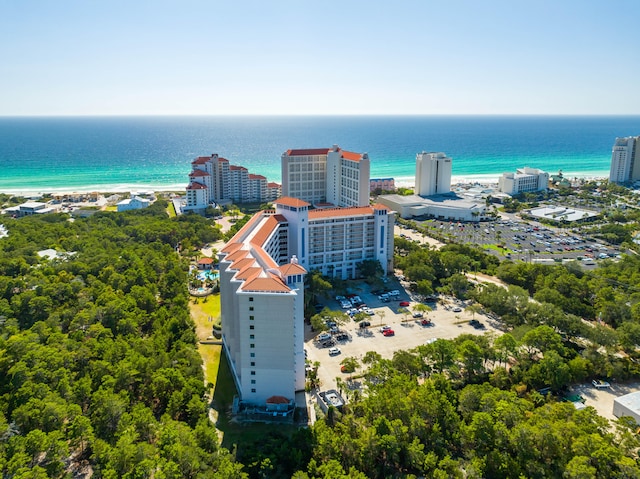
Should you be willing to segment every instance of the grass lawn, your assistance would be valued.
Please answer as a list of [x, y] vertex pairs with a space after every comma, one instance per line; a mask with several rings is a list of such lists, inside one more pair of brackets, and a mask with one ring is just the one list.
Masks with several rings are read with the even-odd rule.
[[174, 205], [172, 201], [169, 201], [168, 203], [167, 210], [166, 210], [170, 218], [175, 217], [177, 216]]

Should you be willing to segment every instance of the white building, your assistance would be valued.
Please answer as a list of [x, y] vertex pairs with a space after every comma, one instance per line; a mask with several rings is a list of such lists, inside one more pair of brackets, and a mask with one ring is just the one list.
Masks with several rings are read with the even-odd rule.
[[117, 211], [120, 212], [126, 211], [146, 208], [150, 206], [152, 202], [148, 199], [135, 196], [121, 201], [117, 203]]
[[612, 413], [618, 418], [627, 416], [633, 418], [638, 425], [640, 425], [640, 391], [636, 391], [616, 398], [614, 400]]
[[279, 185], [272, 183], [268, 183], [264, 176], [251, 174], [245, 167], [230, 164], [228, 160], [213, 153], [210, 157], [199, 157], [192, 161], [192, 170], [189, 175], [189, 184], [186, 189], [186, 204], [182, 209], [186, 211], [192, 210], [203, 211], [209, 204], [252, 203], [260, 203], [272, 200], [273, 194]]
[[56, 208], [52, 207], [45, 203], [33, 201], [29, 201], [20, 205], [12, 207], [5, 208], [5, 214], [14, 215], [18, 217], [22, 217], [34, 215], [39, 214], [45, 214], [58, 212]]
[[476, 222], [486, 218], [486, 203], [484, 199], [478, 198], [467, 198], [459, 196], [453, 193], [441, 195], [435, 195], [424, 198], [417, 195], [400, 195], [394, 194], [378, 196], [377, 200], [382, 204], [397, 212], [404, 219], [408, 219], [423, 216], [427, 216], [442, 220]]
[[433, 153], [421, 152], [416, 155], [416, 186], [415, 191], [417, 195], [424, 196], [429, 196], [448, 193], [451, 189], [452, 160], [441, 152]]
[[548, 188], [549, 174], [539, 169], [526, 167], [521, 169], [517, 169], [515, 173], [503, 173], [498, 180], [498, 191], [511, 195], [517, 195], [524, 192], [543, 191]]
[[286, 197], [298, 198], [313, 205], [327, 203], [343, 207], [368, 205], [369, 197], [370, 161], [368, 155], [346, 151], [335, 145], [331, 148], [309, 149], [292, 149], [285, 152], [281, 158], [282, 180], [282, 194]]
[[280, 229], [274, 226], [279, 222], [273, 215], [259, 213], [250, 220], [219, 253], [222, 335], [224, 347], [241, 401], [262, 406], [271, 396], [281, 396], [294, 401], [296, 391], [303, 390], [305, 385], [304, 326], [304, 278], [306, 271], [292, 259], [290, 263], [279, 266], [267, 251], [280, 244]]
[[640, 136], [635, 137], [629, 137], [617, 138], [612, 149], [612, 153], [610, 170], [609, 181], [617, 183], [622, 183], [640, 180], [640, 155], [638, 152], [640, 140]]
[[385, 272], [393, 270], [393, 236], [394, 214], [382, 205], [318, 210], [309, 210], [309, 203], [294, 198], [286, 197], [275, 201], [275, 211], [264, 211], [256, 214], [250, 220], [219, 253], [220, 267], [221, 310], [223, 330], [223, 341], [241, 400], [246, 403], [263, 404], [272, 396], [280, 396], [293, 400], [296, 392], [304, 389], [304, 303], [303, 299], [304, 277], [307, 270], [317, 269], [328, 275], [343, 278], [357, 277], [356, 264], [368, 259], [379, 260]]

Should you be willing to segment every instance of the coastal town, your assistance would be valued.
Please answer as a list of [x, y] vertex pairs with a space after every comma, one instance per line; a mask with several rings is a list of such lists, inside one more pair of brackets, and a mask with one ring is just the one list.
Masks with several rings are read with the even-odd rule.
[[[172, 240], [167, 251], [188, 261], [189, 304], [202, 358], [209, 412], [218, 428], [234, 430], [227, 420], [246, 425], [264, 423], [287, 428], [310, 427], [350, 411], [385, 382], [385, 368], [395, 368], [420, 382], [433, 381], [437, 370], [460, 388], [486, 377], [494, 387], [509, 385], [515, 397], [570, 404], [577, 411], [590, 407], [608, 422], [627, 416], [640, 423], [640, 376], [629, 370], [638, 348], [635, 332], [622, 324], [637, 315], [634, 283], [622, 273], [601, 291], [583, 297], [581, 281], [601, 282], [617, 267], [624, 271], [637, 260], [639, 198], [635, 138], [618, 138], [613, 146], [610, 179], [570, 179], [527, 166], [502, 175], [496, 185], [451, 184], [453, 159], [441, 152], [416, 154], [415, 187], [395, 187], [393, 178], [369, 179], [370, 156], [338, 147], [288, 150], [281, 157], [283, 185], [271, 183], [215, 154], [194, 159], [185, 193], [140, 191], [123, 194], [63, 194], [26, 201], [3, 195], [0, 240], [13, 240], [15, 223], [56, 216], [74, 223], [120, 217], [129, 222], [143, 212], [200, 225], [195, 237]], [[78, 252], [50, 245], [36, 252], [37, 263], [63, 269], [78, 258]], [[599, 365], [603, 337], [620, 328], [616, 358], [607, 356], [608, 366]], [[564, 375], [527, 372], [550, 361], [561, 370], [570, 359], [572, 365]], [[624, 310], [614, 309], [613, 290], [630, 297]]]

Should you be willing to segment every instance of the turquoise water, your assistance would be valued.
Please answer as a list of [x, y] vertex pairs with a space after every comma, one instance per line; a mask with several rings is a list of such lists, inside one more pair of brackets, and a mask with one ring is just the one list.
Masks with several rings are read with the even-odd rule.
[[336, 143], [346, 150], [370, 153], [372, 177], [393, 177], [400, 181], [412, 182], [415, 171], [415, 154], [421, 151], [443, 151], [453, 158], [453, 177], [494, 179], [503, 172], [526, 166], [540, 168], [555, 174], [560, 169], [567, 176], [608, 176], [611, 148], [616, 137], [640, 134], [640, 117], [527, 117], [477, 116], [443, 117], [425, 116], [421, 117], [124, 117], [0, 118], [0, 192], [39, 192], [95, 190], [110, 191], [127, 191], [133, 189], [183, 189], [187, 184], [191, 161], [195, 156], [217, 153], [255, 173], [264, 175], [271, 181], [280, 181], [280, 156], [286, 149], [328, 147]]
[[219, 277], [219, 272], [215, 271], [204, 271], [199, 273], [198, 272], [197, 278], [202, 281], [207, 280], [217, 280]]

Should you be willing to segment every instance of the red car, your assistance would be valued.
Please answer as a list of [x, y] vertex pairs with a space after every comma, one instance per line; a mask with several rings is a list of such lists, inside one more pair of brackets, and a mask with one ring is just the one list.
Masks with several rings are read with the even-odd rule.
[[400, 307], [406, 307], [410, 306], [410, 303], [407, 301], [401, 301], [399, 304]]
[[386, 329], [388, 330], [383, 331], [383, 335], [386, 336], [394, 336], [395, 334], [394, 330], [390, 329]]

